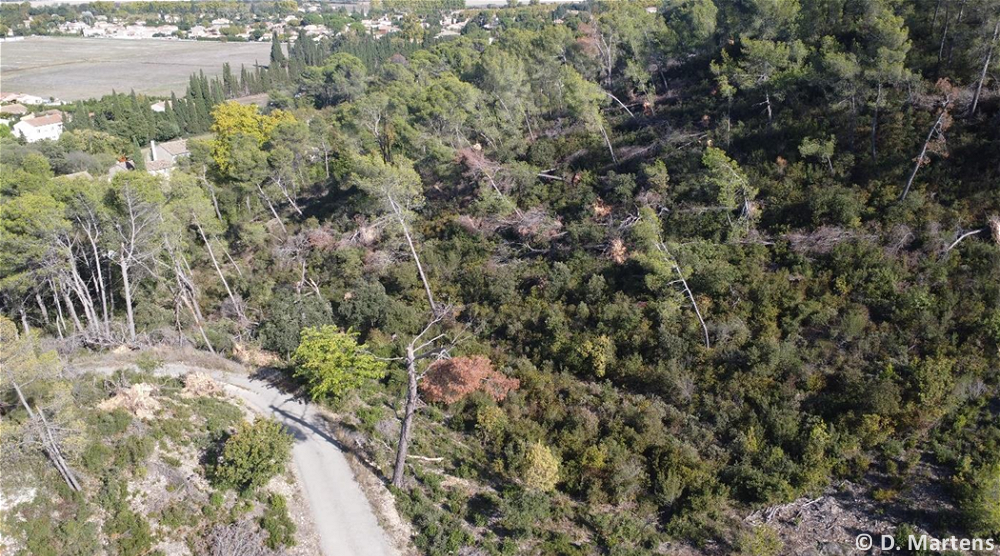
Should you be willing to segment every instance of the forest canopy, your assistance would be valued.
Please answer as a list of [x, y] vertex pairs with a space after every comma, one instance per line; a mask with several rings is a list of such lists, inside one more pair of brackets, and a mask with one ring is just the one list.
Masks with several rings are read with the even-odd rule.
[[[59, 141], [28, 144], [2, 137], [0, 288], [3, 312], [26, 334], [37, 331], [81, 350], [178, 343], [225, 355], [248, 343], [273, 351], [315, 399], [336, 405], [364, 441], [359, 448], [394, 489], [398, 508], [415, 523], [415, 545], [424, 554], [450, 554], [469, 546], [488, 554], [649, 554], [676, 540], [708, 553], [783, 553], [742, 519], [751, 512], [855, 485], [895, 524], [947, 534], [1000, 535], [997, 506], [1000, 424], [1000, 4], [996, 0], [665, 0], [466, 10], [469, 21], [457, 37], [345, 35], [316, 43], [304, 35], [273, 53], [270, 65], [216, 82], [197, 75], [168, 115], [149, 116], [133, 94], [85, 102]], [[165, 178], [136, 170], [105, 177], [65, 177], [155, 139], [208, 133], [188, 140], [191, 154]], [[226, 100], [252, 91], [269, 93], [263, 111]], [[928, 510], [927, 491], [946, 509]]]

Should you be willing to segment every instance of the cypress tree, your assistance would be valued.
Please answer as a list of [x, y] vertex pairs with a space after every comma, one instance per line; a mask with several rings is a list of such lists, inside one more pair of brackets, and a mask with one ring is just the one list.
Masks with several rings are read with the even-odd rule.
[[249, 92], [248, 73], [245, 65], [241, 64], [241, 71], [239, 83], [240, 96], [250, 94]]
[[172, 119], [177, 125], [179, 129], [183, 132], [187, 131], [188, 127], [188, 123], [186, 120], [183, 107], [178, 100], [176, 94], [172, 92], [171, 95], [170, 105], [168, 112], [172, 115]]
[[136, 169], [137, 170], [146, 170], [145, 161], [138, 143], [134, 139], [131, 151], [131, 156]]
[[85, 103], [81, 101], [76, 104], [73, 114], [71, 125], [72, 125], [71, 129], [90, 129], [93, 125], [90, 117], [88, 108]]
[[223, 64], [223, 92], [226, 97], [232, 97], [236, 96], [236, 92], [237, 86], [234, 81], [234, 77], [231, 70], [230, 64], [227, 62]]
[[282, 50], [280, 41], [277, 33], [275, 30], [272, 34], [271, 46], [270, 61], [272, 66], [281, 66], [285, 64], [286, 58]]

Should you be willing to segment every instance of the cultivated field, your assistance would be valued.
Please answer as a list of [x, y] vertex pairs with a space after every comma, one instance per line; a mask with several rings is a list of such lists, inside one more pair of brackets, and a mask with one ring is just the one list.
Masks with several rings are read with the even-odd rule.
[[190, 73], [203, 69], [207, 75], [220, 75], [223, 63], [228, 61], [238, 76], [241, 64], [268, 63], [270, 43], [230, 43], [156, 40], [125, 40], [67, 37], [29, 37], [22, 41], [0, 42], [0, 91], [18, 92], [69, 100], [76, 100], [100, 96], [112, 91], [127, 92], [133, 89], [137, 92], [167, 95], [172, 91], [184, 94]]

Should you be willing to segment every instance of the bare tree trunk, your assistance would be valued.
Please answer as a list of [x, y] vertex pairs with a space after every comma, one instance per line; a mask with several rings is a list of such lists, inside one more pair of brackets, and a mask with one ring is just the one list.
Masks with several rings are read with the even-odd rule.
[[877, 128], [880, 104], [882, 93], [882, 82], [878, 83], [877, 93], [872, 120], [870, 139], [870, 146], [872, 161], [877, 163]]
[[415, 249], [414, 243], [401, 208], [392, 198], [391, 194], [387, 193], [388, 200], [402, 228], [406, 240], [419, 273], [422, 282], [433, 314], [437, 315], [437, 309], [428, 280], [424, 271], [418, 255]]
[[600, 124], [600, 130], [611, 155], [612, 159], [615, 164], [618, 164], [618, 160], [615, 154], [611, 143], [608, 135], [603, 124]]
[[64, 286], [60, 288], [72, 319], [76, 328], [76, 332], [82, 332], [84, 328], [80, 321], [74, 305], [68, 291], [67, 291]]
[[65, 320], [62, 309], [61, 303], [59, 299], [58, 293], [54, 284], [50, 279], [49, 284], [52, 294], [54, 304], [57, 310], [56, 323], [57, 332], [60, 339], [63, 339], [63, 331], [66, 327]]
[[232, 257], [228, 250], [228, 249], [223, 248], [223, 252], [226, 256], [229, 262], [233, 265], [237, 272], [242, 279], [244, 276], [242, 271], [240, 267]]
[[26, 312], [24, 308], [23, 303], [19, 308], [19, 312], [22, 326], [24, 334], [30, 334], [30, 327], [27, 318]]
[[974, 115], [981, 96], [981, 92], [983, 87], [995, 47], [1000, 36], [1000, 19], [998, 19], [994, 29], [992, 40], [978, 81], [969, 113], [970, 117]]
[[951, 250], [955, 247], [962, 241], [968, 237], [978, 234], [987, 229], [985, 228], [980, 228], [963, 234], [958, 237], [954, 242], [947, 247], [945, 251], [947, 252]]
[[281, 191], [283, 195], [293, 208], [300, 216], [304, 214], [302, 211], [293, 198], [292, 198], [287, 189], [279, 179], [276, 183]]
[[900, 200], [904, 200], [908, 193], [923, 162], [930, 143], [942, 122], [947, 112], [947, 107], [944, 107], [928, 134], [923, 145], [914, 167], [912, 171]]
[[75, 491], [81, 491], [80, 486], [74, 474], [63, 457], [55, 441], [43, 412], [35, 412], [25, 397], [18, 382], [11, 382], [20, 402], [28, 414], [30, 421], [34, 424], [43, 446], [43, 450], [71, 489]]
[[329, 161], [329, 147], [325, 138], [321, 142], [321, 144], [324, 156], [324, 161], [325, 177], [327, 180], [330, 178]]
[[635, 117], [634, 113], [617, 97], [613, 94], [605, 90], [605, 92], [608, 96], [614, 100], [634, 119]]
[[[178, 294], [182, 303], [187, 307], [193, 318], [201, 336], [206, 346], [211, 353], [216, 353], [208, 337], [203, 324], [203, 317], [198, 303], [194, 293], [184, 285], [179, 284], [180, 289]], [[182, 279], [178, 278], [179, 283]]]
[[90, 328], [96, 332], [100, 332], [100, 320], [97, 315], [95, 305], [89, 289], [79, 273], [74, 256], [70, 248], [68, 254], [70, 265], [71, 279], [71, 288], [76, 294], [81, 303]]
[[950, 25], [950, 12], [951, 4], [949, 1], [944, 17], [944, 24], [940, 41], [936, 70], [936, 75], [940, 75], [944, 49]]
[[245, 322], [246, 318], [242, 310], [241, 304], [235, 297], [219, 265], [216, 257], [209, 241], [200, 223], [196, 219], [195, 224], [198, 231], [205, 244], [211, 260], [237, 313], [240, 319]]
[[679, 280], [683, 286], [686, 294], [691, 302], [704, 334], [706, 348], [711, 348], [709, 332], [706, 324], [691, 290], [688, 285], [678, 264], [669, 251], [664, 243], [661, 241], [656, 243], [656, 247], [672, 265], [679, 278]]
[[133, 306], [131, 289], [131, 285], [128, 273], [129, 269], [124, 254], [125, 248], [123, 243], [121, 246], [122, 254], [119, 266], [122, 274], [123, 282], [123, 289], [126, 307], [127, 318], [127, 322], [129, 333], [129, 338], [133, 343], [136, 339], [136, 334], [133, 310]]
[[932, 33], [934, 28], [936, 24], [942, 0], [937, 0], [933, 14], [932, 20], [930, 28]]
[[200, 176], [201, 181], [204, 183], [209, 192], [210, 196], [216, 215], [220, 222], [224, 221], [220, 211], [217, 198], [215, 192], [214, 186], [206, 179], [204, 171], [204, 166], [202, 172]]
[[407, 365], [408, 387], [406, 400], [392, 479], [392, 485], [398, 488], [402, 487], [406, 461], [413, 420], [418, 400], [416, 357], [412, 341], [407, 348]]
[[50, 320], [47, 308], [46, 307], [42, 300], [40, 293], [36, 292], [34, 297], [37, 304], [43, 316], [44, 321], [46, 325], [49, 325], [51, 321]]
[[703, 330], [706, 348], [711, 348], [709, 332], [693, 294], [686, 281], [679, 267], [675, 261], [674, 268], [679, 277], [690, 300]]
[[264, 191], [260, 183], [258, 183], [257, 188], [262, 198], [265, 202], [284, 233], [287, 235], [287, 230], [271, 201]]
[[95, 235], [94, 237], [87, 228], [86, 232], [92, 248], [96, 271], [96, 279], [99, 286], [98, 291], [101, 299], [102, 307], [102, 313], [105, 331], [106, 334], [110, 334], [110, 321], [108, 309], [107, 294], [107, 289], [105, 285], [101, 262]]

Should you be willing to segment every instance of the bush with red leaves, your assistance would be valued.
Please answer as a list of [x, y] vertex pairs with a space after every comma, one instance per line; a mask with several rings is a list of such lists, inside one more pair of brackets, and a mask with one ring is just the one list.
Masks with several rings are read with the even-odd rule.
[[421, 384], [421, 390], [425, 400], [432, 402], [453, 403], [476, 391], [483, 391], [498, 401], [502, 401], [510, 391], [515, 390], [519, 387], [519, 380], [505, 376], [494, 369], [489, 359], [481, 356], [459, 357], [435, 362], [429, 367]]

